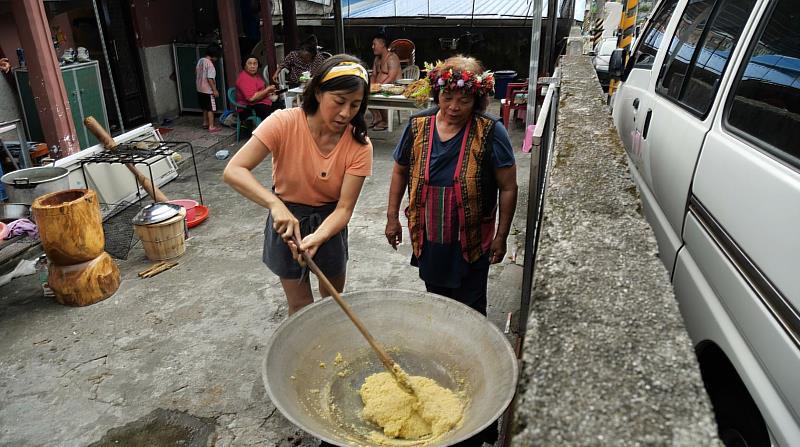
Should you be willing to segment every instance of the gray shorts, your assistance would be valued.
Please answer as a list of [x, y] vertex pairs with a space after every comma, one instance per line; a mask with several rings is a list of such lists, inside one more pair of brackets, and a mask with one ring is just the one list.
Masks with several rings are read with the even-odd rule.
[[[273, 220], [269, 212], [266, 224], [262, 260], [272, 272], [282, 279], [308, 279], [308, 268], [302, 268], [293, 257], [290, 249], [280, 236], [273, 228]], [[346, 226], [341, 232], [334, 236], [319, 247], [313, 259], [327, 277], [332, 278], [343, 275], [346, 271], [346, 265], [348, 258], [348, 232]], [[300, 221], [301, 233], [303, 237], [315, 231], [319, 226], [336, 208], [336, 203], [328, 204], [317, 207], [286, 202], [287, 209]]]

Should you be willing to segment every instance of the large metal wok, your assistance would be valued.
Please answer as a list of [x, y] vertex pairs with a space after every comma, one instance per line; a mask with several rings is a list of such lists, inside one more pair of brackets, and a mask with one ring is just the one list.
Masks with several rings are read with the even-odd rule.
[[[431, 444], [435, 446], [450, 445], [470, 437], [496, 421], [513, 397], [518, 375], [517, 358], [503, 333], [483, 316], [466, 306], [447, 298], [427, 293], [398, 290], [377, 290], [350, 293], [343, 296], [378, 341], [384, 344], [392, 357], [410, 374], [430, 377], [444, 386], [462, 393], [469, 400], [461, 425]], [[282, 323], [269, 341], [262, 371], [265, 386], [271, 400], [287, 419], [312, 435], [339, 446], [376, 445], [371, 436], [379, 428], [361, 420], [358, 414], [363, 407], [358, 391], [367, 376], [385, 369], [345, 314], [332, 299], [325, 299], [305, 308]], [[396, 445], [414, 445], [413, 442], [397, 440]], [[343, 363], [334, 361], [340, 352]]]

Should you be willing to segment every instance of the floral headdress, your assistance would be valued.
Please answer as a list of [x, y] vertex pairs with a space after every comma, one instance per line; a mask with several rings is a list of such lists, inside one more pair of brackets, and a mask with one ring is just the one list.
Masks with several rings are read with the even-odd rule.
[[451, 68], [445, 68], [443, 61], [437, 61], [436, 65], [425, 63], [425, 67], [429, 73], [427, 77], [431, 87], [431, 94], [436, 95], [443, 89], [449, 91], [459, 90], [468, 92], [477, 96], [490, 95], [494, 93], [494, 75], [490, 70], [479, 74], [466, 70], [462, 70]]

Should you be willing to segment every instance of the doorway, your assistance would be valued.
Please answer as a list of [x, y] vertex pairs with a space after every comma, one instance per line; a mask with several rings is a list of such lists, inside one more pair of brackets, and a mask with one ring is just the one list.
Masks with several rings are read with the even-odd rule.
[[134, 32], [130, 8], [130, 2], [121, 0], [101, 0], [99, 6], [104, 35], [106, 40], [107, 53], [110, 60], [114, 83], [123, 123], [123, 127], [127, 130], [149, 122], [150, 118], [140, 56], [134, 40]]

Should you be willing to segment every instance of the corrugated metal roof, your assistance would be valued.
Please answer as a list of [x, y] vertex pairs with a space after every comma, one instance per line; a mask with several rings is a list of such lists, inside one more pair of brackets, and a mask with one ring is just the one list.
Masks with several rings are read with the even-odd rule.
[[[343, 0], [342, 5], [344, 18], [416, 17], [435, 16], [453, 18], [469, 18], [473, 16], [473, 2], [469, 0]], [[474, 0], [474, 16], [476, 20], [530, 17], [533, 6], [532, 0]], [[546, 16], [547, 5], [545, 0], [543, 16]]]

